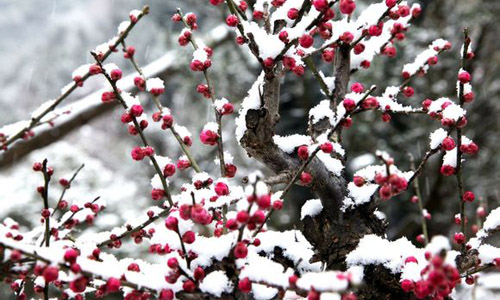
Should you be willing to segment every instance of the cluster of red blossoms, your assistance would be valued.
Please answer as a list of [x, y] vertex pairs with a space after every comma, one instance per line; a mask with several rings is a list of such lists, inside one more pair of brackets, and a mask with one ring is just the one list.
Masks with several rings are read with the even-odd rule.
[[[379, 194], [380, 198], [384, 200], [388, 200], [392, 197], [406, 190], [408, 186], [408, 181], [403, 177], [396, 174], [390, 174], [389, 176], [385, 176], [378, 172], [375, 176], [375, 183], [380, 185]], [[364, 185], [366, 181], [363, 177], [359, 176], [354, 176], [353, 181], [356, 186], [360, 187]]]
[[[429, 263], [421, 272], [421, 276], [425, 276], [425, 279], [422, 279], [416, 282], [406, 279], [401, 281], [401, 288], [406, 292], [412, 291], [417, 299], [422, 299], [428, 297], [437, 300], [446, 299], [455, 287], [460, 281], [460, 274], [456, 267], [444, 263], [443, 257], [437, 255], [433, 256], [430, 252], [426, 252], [425, 256]], [[405, 264], [414, 263], [418, 263], [415, 257], [408, 257], [405, 262]]]
[[212, 130], [208, 129], [204, 129], [200, 134], [200, 139], [202, 143], [206, 145], [213, 146], [217, 145], [219, 138], [219, 137], [218, 133]]

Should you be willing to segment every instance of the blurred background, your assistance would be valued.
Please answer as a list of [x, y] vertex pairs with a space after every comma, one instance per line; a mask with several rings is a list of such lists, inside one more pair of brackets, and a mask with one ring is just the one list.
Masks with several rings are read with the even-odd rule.
[[[150, 14], [138, 23], [127, 39], [127, 44], [136, 47], [136, 59], [142, 67], [156, 62], [161, 68], [160, 77], [165, 80], [166, 90], [160, 101], [172, 110], [177, 122], [188, 127], [193, 135], [193, 152], [202, 169], [216, 174], [218, 166], [214, 163], [215, 149], [200, 144], [198, 136], [204, 123], [214, 120], [209, 102], [196, 92], [196, 87], [204, 78], [188, 70], [192, 49], [177, 45], [177, 37], [182, 27], [169, 21], [178, 6], [185, 12], [193, 11], [198, 15], [199, 30], [196, 34], [215, 50], [211, 75], [214, 79], [217, 97], [229, 99], [237, 108], [261, 70], [245, 49], [234, 44], [234, 35], [222, 27], [213, 31], [225, 18], [225, 11], [200, 0], [165, 1], [99, 0], [28, 0], [24, 1], [0, 0], [0, 34], [2, 41], [0, 48], [0, 126], [29, 118], [31, 112], [44, 102], [59, 96], [61, 88], [71, 81], [71, 72], [80, 65], [93, 62], [89, 51], [114, 36], [119, 23], [128, 19], [128, 12], [150, 4]], [[425, 77], [413, 79], [412, 85], [416, 90], [415, 96], [401, 100], [416, 106], [425, 98], [456, 97], [456, 76], [460, 66], [460, 51], [464, 27], [469, 27], [476, 58], [468, 63], [467, 69], [471, 71], [476, 100], [467, 107], [469, 121], [464, 133], [480, 146], [479, 154], [465, 162], [465, 189], [474, 191], [481, 199], [468, 206], [469, 226], [478, 222], [475, 212], [480, 204], [487, 209], [499, 207], [500, 169], [499, 143], [500, 115], [500, 28], [499, 24], [500, 2], [496, 0], [420, 0], [424, 12], [408, 32], [406, 41], [396, 43], [398, 54], [396, 58], [376, 57], [370, 69], [357, 72], [350, 82], [360, 81], [366, 86], [376, 84], [382, 90], [388, 85], [399, 85], [402, 66], [411, 61], [435, 39], [441, 37], [452, 42], [453, 48], [439, 57], [439, 62]], [[31, 170], [32, 163], [47, 158], [55, 170], [55, 178], [68, 178], [82, 163], [86, 165], [66, 195], [68, 202], [101, 196], [108, 204], [107, 211], [90, 230], [109, 229], [140, 213], [151, 204], [149, 179], [152, 171], [145, 162], [135, 162], [130, 159], [130, 150], [138, 143], [120, 122], [121, 109], [111, 106], [88, 114], [78, 123], [65, 127], [56, 125], [41, 143], [20, 143], [8, 154], [0, 154], [0, 219], [10, 216], [28, 227], [39, 224], [39, 214], [42, 204], [35, 190], [43, 179]], [[374, 151], [383, 149], [395, 157], [396, 164], [405, 170], [410, 168], [408, 153], [412, 154], [418, 162], [428, 149], [428, 135], [440, 125], [424, 115], [394, 116], [390, 123], [382, 123], [380, 113], [366, 113], [354, 117], [354, 126], [343, 133], [344, 146], [347, 151], [347, 176], [367, 164], [375, 163]], [[432, 215], [429, 225], [430, 236], [440, 234], [451, 236], [457, 229], [452, 217], [458, 212], [458, 198], [455, 178], [438, 176], [441, 158], [435, 156], [429, 163], [420, 182], [425, 206]], [[308, 110], [323, 99], [318, 86], [311, 73], [306, 72], [302, 78], [288, 73], [282, 87], [281, 118], [277, 134], [305, 133]], [[420, 218], [416, 205], [409, 202], [412, 193], [405, 193], [380, 206], [389, 224], [388, 238], [406, 236], [413, 241], [420, 232]], [[238, 171], [235, 179], [240, 180], [257, 168], [269, 175], [265, 167], [248, 158], [238, 145], [234, 135], [234, 114], [227, 119], [224, 126], [225, 148], [233, 154]], [[289, 229], [299, 226], [300, 207], [306, 200], [315, 197], [297, 186], [285, 203], [285, 210], [275, 215], [272, 224], [279, 229]], [[146, 132], [158, 152], [175, 160], [181, 155], [179, 147], [169, 134], [152, 125]], [[105, 86], [104, 79], [98, 77], [90, 79], [66, 100], [64, 105], [75, 102]], [[127, 75], [133, 71], [131, 65], [118, 54], [112, 55], [110, 61], [115, 62]], [[177, 189], [189, 178], [190, 172], [177, 172], [170, 183]], [[146, 95], [142, 95], [142, 102], [149, 114], [153, 112], [153, 104]], [[358, 12], [373, 1], [357, 0]], [[330, 76], [333, 67], [323, 64], [321, 69]], [[55, 183], [52, 187], [54, 202], [60, 189]], [[477, 299], [482, 299], [487, 290], [475, 290]], [[472, 291], [466, 291], [462, 299], [471, 299]], [[165, 65], [165, 57], [170, 57], [170, 62]], [[128, 247], [122, 247], [124, 255]]]

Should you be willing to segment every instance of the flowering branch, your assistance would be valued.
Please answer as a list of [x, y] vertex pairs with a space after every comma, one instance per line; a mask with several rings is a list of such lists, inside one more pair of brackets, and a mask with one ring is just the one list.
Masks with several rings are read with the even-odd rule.
[[[188, 147], [187, 147], [177, 131], [176, 131], [174, 126], [170, 126], [170, 130], [178, 142], [182, 150], [189, 160], [191, 165], [196, 172], [202, 172], [196, 161], [192, 155]], [[137, 73], [139, 74], [143, 81], [143, 88], [147, 89], [147, 79], [142, 70], [137, 63], [134, 56], [135, 48], [128, 48], [125, 41], [122, 41], [123, 50], [126, 54], [127, 58], [129, 59]], [[161, 114], [163, 114], [164, 108], [161, 104], [157, 95], [151, 94], [152, 98], [154, 102]]]
[[[114, 94], [118, 100], [126, 111], [128, 107], [121, 95], [121, 93], [117, 86], [115, 81], [109, 76], [103, 67], [102, 63], [99, 58], [95, 52], [91, 52], [91, 53], [99, 67], [101, 68], [103, 74], [111, 86]], [[148, 156], [152, 163], [156, 172], [159, 177], [168, 202], [169, 202], [170, 206], [174, 206], [165, 177], [154, 155], [150, 155]], [[131, 117], [136, 129], [138, 132], [143, 143], [144, 147], [150, 147], [148, 142], [146, 138], [136, 117], [132, 115]]]
[[[24, 137], [26, 133], [30, 131], [39, 124], [39, 123], [46, 115], [52, 111], [70, 95], [78, 87], [83, 85], [83, 82], [87, 80], [92, 74], [88, 71], [76, 81], [73, 82], [69, 88], [65, 89], [63, 93], [49, 106], [36, 116], [32, 118], [29, 124], [25, 127], [9, 137], [3, 144], [4, 150], [15, 141]], [[137, 22], [145, 15], [149, 13], [149, 6], [145, 5], [142, 10], [137, 16], [135, 22], [131, 22], [127, 27], [119, 36], [114, 42], [113, 44], [109, 45], [109, 49], [102, 54], [101, 61], [104, 61], [123, 40], [127, 37], [129, 33], [134, 27]]]
[[[218, 131], [217, 133], [219, 138], [217, 140], [218, 152], [220, 163], [220, 167], [221, 177], [226, 177], [226, 165], [224, 159], [223, 139], [222, 134], [222, 114], [214, 107], [215, 116], [218, 127]], [[207, 69], [203, 69], [203, 74], [205, 78], [208, 88], [210, 92], [210, 96], [213, 104], [215, 104], [216, 100], [215, 93], [215, 89], [212, 83]], [[178, 7], [177, 12], [181, 19], [186, 29], [191, 29], [182, 12]], [[195, 51], [199, 49], [197, 44], [192, 33], [191, 34], [189, 40]]]

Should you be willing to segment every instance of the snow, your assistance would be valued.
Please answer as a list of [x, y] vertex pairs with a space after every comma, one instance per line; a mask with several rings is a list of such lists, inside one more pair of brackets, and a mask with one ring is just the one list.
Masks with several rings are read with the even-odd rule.
[[209, 59], [207, 53], [204, 49], [205, 48], [201, 47], [197, 49], [193, 52], [193, 60], [197, 60], [203, 62], [204, 62]]
[[[370, 234], [363, 237], [360, 241], [356, 249], [349, 253], [346, 258], [347, 266], [362, 265], [381, 264], [394, 274], [399, 273], [402, 271], [405, 259], [410, 256], [414, 256], [414, 253], [417, 253], [417, 248], [409, 241], [404, 237], [394, 241], [390, 241], [376, 235]], [[416, 257], [418, 261], [420, 259]]]
[[319, 292], [326, 291], [343, 291], [347, 289], [349, 285], [349, 281], [347, 276], [337, 276], [342, 273], [336, 271], [326, 271], [328, 272], [316, 273], [307, 273], [303, 275], [298, 279], [297, 284], [298, 287], [307, 290], [313, 289]]
[[[293, 274], [293, 270], [290, 268], [285, 269], [284, 266], [267, 258], [263, 257], [252, 251], [248, 253], [248, 256], [243, 260], [245, 264], [241, 266], [242, 268], [239, 277], [241, 279], [247, 277], [251, 280], [257, 282], [265, 282], [270, 284], [279, 286], [284, 287], [289, 287], [288, 278]], [[261, 270], [267, 270], [264, 272]]]
[[311, 138], [308, 136], [297, 134], [292, 134], [294, 135], [283, 136], [275, 135], [273, 138], [274, 143], [282, 150], [287, 153], [290, 154], [294, 152], [295, 148], [296, 148], [303, 145], [310, 145], [312, 142]]
[[147, 79], [146, 84], [148, 93], [149, 91], [150, 93], [152, 89], [164, 89], [164, 81], [161, 79], [157, 77], [153, 78], [151, 78]]
[[436, 113], [442, 111], [442, 105], [445, 103], [450, 102], [448, 103], [453, 103], [449, 98], [441, 97], [434, 101], [432, 101], [431, 105], [430, 105], [428, 110], [430, 115], [430, 113]]
[[322, 120], [324, 118], [328, 118], [329, 121], [332, 122], [334, 118], [334, 113], [330, 108], [330, 101], [328, 100], [322, 100], [319, 104], [310, 109], [309, 114], [309, 118], [313, 124], [315, 124]]
[[274, 298], [278, 292], [278, 290], [274, 288], [267, 287], [266, 285], [258, 284], [252, 284], [252, 293], [255, 299], [258, 300], [266, 300]]
[[131, 22], [129, 21], [124, 21], [120, 23], [117, 30], [117, 34], [120, 35], [124, 32], [125, 32], [127, 28], [131, 25]]
[[362, 168], [374, 163], [375, 161], [375, 157], [372, 153], [367, 153], [356, 157], [352, 159], [350, 163], [349, 162], [350, 169], [356, 171]]
[[341, 176], [341, 174], [344, 168], [344, 166], [340, 160], [332, 157], [330, 154], [325, 153], [321, 151], [319, 151], [316, 155], [321, 161], [325, 166], [327, 170], [331, 172], [337, 176]]
[[385, 112], [388, 107], [390, 111], [397, 112], [409, 112], [415, 110], [412, 106], [408, 105], [404, 105], [398, 102], [397, 101], [397, 97], [400, 92], [400, 87], [396, 86], [387, 86], [382, 96], [376, 97], [376, 98], [379, 103], [379, 111]]
[[209, 122], [205, 124], [203, 128], [203, 131], [211, 131], [217, 133], [218, 129], [219, 128], [217, 123], [215, 122]]
[[248, 250], [255, 250], [255, 253], [260, 253], [263, 251], [268, 257], [273, 258], [275, 247], [280, 247], [283, 251], [283, 256], [291, 260], [296, 266], [296, 270], [300, 272], [313, 271], [320, 271], [320, 263], [316, 263], [312, 264], [309, 262], [314, 253], [313, 247], [310, 244], [299, 230], [291, 230], [282, 232], [274, 231], [267, 231], [259, 234], [258, 237], [262, 243], [258, 247], [252, 246]]
[[478, 248], [479, 256], [478, 256], [481, 261], [482, 264], [488, 264], [494, 262], [495, 259], [500, 259], [500, 248], [495, 247], [491, 245], [485, 244], [486, 245], [482, 245]]
[[85, 64], [80, 66], [72, 72], [72, 78], [78, 77], [82, 78], [83, 77], [88, 73], [89, 69], [89, 67], [93, 64]]
[[120, 70], [120, 69], [116, 64], [112, 63], [108, 63], [103, 66], [104, 71], [109, 74], [114, 70]]
[[229, 102], [226, 98], [222, 98], [220, 99], [216, 99], [213, 104], [213, 105], [219, 112], [223, 112], [223, 106]]
[[[438, 39], [433, 42], [428, 48], [422, 52], [416, 57], [414, 62], [409, 64], [404, 65], [403, 72], [407, 72], [411, 76], [415, 75], [418, 71], [422, 69], [422, 70], [427, 71], [428, 67], [428, 59], [435, 56], [439, 53], [439, 49], [440, 49], [448, 42], [442, 39]], [[437, 46], [438, 50], [435, 49]]]
[[179, 124], [174, 124], [174, 128], [177, 133], [178, 133], [181, 138], [187, 137], [191, 137], [192, 136], [190, 131], [184, 126], [178, 125]]
[[199, 288], [202, 291], [218, 297], [222, 296], [222, 293], [231, 293], [233, 289], [232, 284], [227, 277], [223, 271], [214, 271], [206, 275], [206, 276], [200, 284]]
[[244, 31], [247, 36], [251, 33], [253, 36], [255, 41], [259, 46], [259, 55], [262, 59], [271, 58], [276, 58], [284, 48], [285, 44], [279, 39], [278, 35], [269, 34], [258, 24], [252, 21], [249, 22], [242, 20], [240, 24], [244, 27]]
[[497, 209], [492, 210], [488, 216], [483, 224], [483, 226], [482, 230], [487, 231], [492, 231], [500, 227], [500, 208], [495, 208]]
[[[171, 159], [165, 156], [154, 155], [155, 158], [157, 162], [161, 169], [163, 169], [166, 165], [171, 163], [172, 161]], [[150, 162], [151, 164], [153, 163], [151, 162]]]
[[323, 207], [320, 199], [310, 199], [312, 200], [307, 200], [304, 204], [301, 209], [301, 220], [302, 220], [307, 216], [313, 217], [321, 213]]
[[128, 92], [123, 92], [122, 90], [121, 94], [120, 94], [125, 103], [128, 109], [134, 105], [140, 105], [140, 102], [138, 97], [136, 96], [134, 96]]
[[142, 13], [142, 11], [140, 10], [135, 9], [129, 12], [129, 16], [134, 16], [132, 17], [138, 18]]
[[454, 149], [450, 151], [446, 151], [445, 155], [443, 157], [443, 165], [448, 165], [454, 167], [458, 166], [457, 165], [457, 148], [455, 147]]
[[431, 149], [435, 149], [439, 147], [444, 139], [448, 136], [448, 134], [443, 128], [439, 128], [430, 134], [430, 147]]
[[262, 85], [264, 81], [264, 73], [262, 72], [250, 89], [247, 95], [242, 102], [241, 107], [239, 111], [239, 116], [235, 119], [236, 128], [235, 132], [236, 138], [239, 144], [247, 128], [246, 125], [246, 115], [249, 109], [256, 109], [260, 108], [261, 104], [261, 97], [260, 97]]
[[450, 105], [449, 105], [443, 110], [442, 115], [443, 113], [443, 118], [448, 119], [455, 120], [453, 121], [458, 121], [461, 117], [465, 116], [466, 112], [463, 108], [456, 104], [452, 104]]

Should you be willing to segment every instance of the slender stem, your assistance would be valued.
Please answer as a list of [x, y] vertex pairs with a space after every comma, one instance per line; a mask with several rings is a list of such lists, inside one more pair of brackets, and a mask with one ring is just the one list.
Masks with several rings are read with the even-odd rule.
[[[44, 159], [42, 166], [42, 170], [44, 179], [44, 189], [42, 193], [42, 196], [44, 205], [44, 209], [47, 210], [49, 209], [48, 196], [49, 180], [50, 182], [51, 175], [48, 174], [47, 165], [47, 159]], [[45, 232], [44, 237], [45, 243], [45, 247], [49, 247], [50, 243], [50, 216], [44, 218], [45, 226]], [[46, 283], [43, 290], [44, 296], [44, 300], [48, 300], [49, 296], [48, 283]], [[43, 240], [42, 243], [43, 245]]]
[[[165, 208], [165, 209], [155, 216], [150, 218], [145, 222], [141, 224], [138, 225], [132, 229], [125, 232], [119, 235], [118, 235], [116, 239], [121, 239], [143, 229], [157, 220], [163, 217], [167, 217], [170, 212], [170, 208]], [[112, 239], [108, 239], [106, 240], [101, 242], [97, 244], [97, 247], [100, 248], [106, 245], [107, 245], [113, 241]]]
[[[48, 161], [45, 159], [42, 164], [42, 169], [44, 180], [44, 189], [42, 193], [42, 196], [44, 205], [44, 209], [48, 210], [49, 209], [48, 196], [48, 192], [49, 184], [51, 176], [48, 174], [47, 165]], [[49, 248], [50, 240], [50, 215], [49, 217], [45, 217], [44, 221], [45, 223], [45, 233], [44, 237], [45, 241], [45, 246]]]
[[[461, 231], [464, 235], [466, 241], [466, 226], [465, 222], [466, 218], [465, 213], [465, 201], [463, 201], [464, 187], [462, 173], [463, 173], [462, 162], [462, 153], [461, 149], [462, 137], [462, 129], [458, 126], [456, 127], [457, 143], [457, 160], [456, 175], [457, 183], [459, 191], [460, 215], [461, 225]], [[461, 68], [464, 69], [469, 45], [470, 45], [470, 39], [468, 35], [468, 28], [464, 28], [464, 43], [461, 64]], [[459, 102], [461, 108], [464, 104], [464, 84], [460, 82], [459, 87]], [[464, 256], [467, 251], [465, 242], [461, 246], [461, 252]]]
[[63, 190], [56, 205], [54, 210], [51, 215], [53, 216], [58, 211], [60, 202], [62, 201], [65, 194], [66, 190], [70, 188], [71, 184], [74, 180], [80, 171], [84, 168], [85, 164], [82, 164], [74, 173], [68, 182], [68, 184], [67, 185], [63, 187]]
[[[429, 237], [427, 227], [426, 219], [424, 215], [423, 216], [424, 209], [423, 200], [420, 188], [419, 183], [418, 177], [415, 177], [413, 184], [414, 191], [418, 199], [418, 204], [420, 215], [422, 231], [425, 240], [425, 244], [426, 246], [429, 242]], [[410, 154], [410, 159], [411, 169], [415, 171], [415, 164], [413, 155]]]
[[323, 93], [327, 96], [329, 100], [333, 100], [333, 96], [330, 91], [323, 78], [317, 69], [312, 58], [313, 57], [308, 57], [303, 60], [306, 65], [311, 71], [318, 82]]

